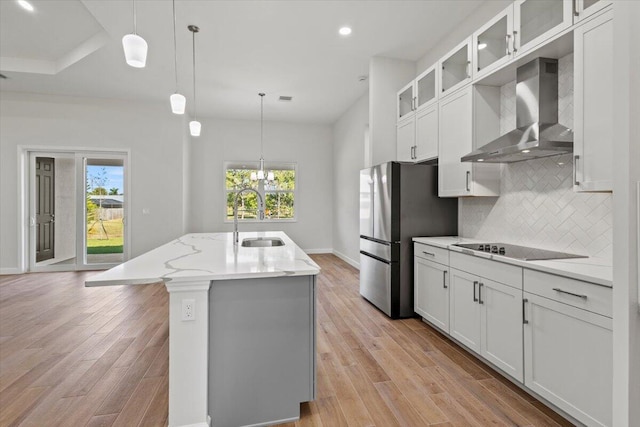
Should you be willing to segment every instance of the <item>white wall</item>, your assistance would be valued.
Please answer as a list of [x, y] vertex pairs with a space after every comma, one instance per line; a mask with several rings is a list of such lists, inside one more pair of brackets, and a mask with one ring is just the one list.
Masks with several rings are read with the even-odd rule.
[[490, 0], [485, 2], [479, 7], [467, 18], [457, 26], [448, 34], [437, 42], [434, 48], [427, 52], [416, 63], [416, 76], [434, 64], [443, 56], [456, 46], [465, 40], [469, 36], [510, 4], [512, 4], [512, 0]]
[[366, 93], [342, 115], [334, 125], [333, 132], [333, 159], [334, 171], [333, 194], [334, 205], [333, 214], [333, 245], [334, 253], [354, 266], [359, 267], [359, 171], [365, 167], [365, 150], [364, 146], [365, 134], [369, 116], [369, 97]]
[[[182, 210], [183, 192], [183, 178], [182, 174], [184, 117], [172, 115], [166, 103], [140, 103], [124, 101], [37, 95], [3, 92], [0, 103], [0, 201], [0, 272], [14, 272], [19, 267], [18, 228], [18, 189], [19, 171], [17, 159], [18, 146], [59, 147], [130, 149], [131, 208], [129, 224], [131, 228], [131, 256], [136, 256], [181, 235], [184, 227]], [[149, 208], [150, 214], [142, 216], [142, 208]]]
[[613, 343], [614, 347], [613, 374], [613, 425], [617, 427], [634, 427], [640, 425], [640, 330], [638, 252], [638, 186], [640, 182], [640, 120], [640, 77], [638, 73], [640, 66], [640, 51], [636, 42], [640, 39], [640, 2], [630, 1], [617, 1], [614, 6], [614, 59], [612, 65], [614, 69], [614, 156], [615, 160], [613, 206], [613, 258], [614, 262], [613, 281]]
[[[260, 222], [239, 224], [240, 231], [283, 230], [302, 248], [309, 251], [332, 251], [332, 187], [333, 177], [332, 154], [332, 131], [330, 126], [278, 123], [266, 121], [264, 125], [264, 157], [266, 161], [297, 162], [296, 222]], [[206, 119], [202, 119], [202, 136], [192, 139], [190, 177], [191, 199], [188, 223], [190, 232], [216, 232], [233, 230], [233, 222], [224, 222], [224, 210], [225, 202], [223, 165], [225, 161], [257, 161], [260, 157], [260, 121]]]
[[374, 57], [370, 59], [369, 76], [369, 115], [370, 137], [373, 165], [389, 161], [396, 160], [396, 142], [397, 104], [396, 97], [399, 90], [415, 78], [415, 62], [383, 57]]

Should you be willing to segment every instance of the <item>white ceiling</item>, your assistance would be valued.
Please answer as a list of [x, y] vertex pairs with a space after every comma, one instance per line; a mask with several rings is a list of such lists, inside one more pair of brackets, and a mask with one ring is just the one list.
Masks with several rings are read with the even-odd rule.
[[[190, 24], [198, 25], [201, 31], [196, 35], [198, 116], [250, 119], [259, 119], [259, 92], [265, 92], [265, 119], [292, 122], [332, 123], [358, 98], [367, 91], [367, 83], [358, 82], [359, 76], [368, 74], [369, 58], [377, 55], [416, 61], [479, 6], [484, 0], [356, 1], [259, 0], [206, 1], [177, 0], [178, 62], [179, 90], [187, 96], [188, 108], [192, 112], [192, 55], [191, 34], [186, 27]], [[137, 29], [150, 45], [146, 69], [134, 69], [125, 64], [120, 38], [133, 30], [132, 2], [111, 0], [31, 0], [37, 11], [31, 14], [20, 8], [14, 0], [0, 0], [0, 71], [9, 78], [1, 81], [0, 90], [94, 97], [144, 100], [165, 103], [169, 112], [168, 97], [174, 90], [172, 4], [170, 0], [137, 0]], [[354, 32], [348, 37], [339, 36], [337, 30], [344, 25], [352, 26]], [[293, 103], [276, 101], [279, 95], [294, 96]]]

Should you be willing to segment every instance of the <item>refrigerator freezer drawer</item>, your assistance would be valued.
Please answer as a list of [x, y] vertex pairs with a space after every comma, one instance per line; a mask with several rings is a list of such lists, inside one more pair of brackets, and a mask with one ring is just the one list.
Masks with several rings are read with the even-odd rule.
[[392, 276], [395, 264], [382, 261], [361, 253], [360, 256], [360, 294], [390, 317], [392, 317], [391, 306], [392, 297], [391, 290]]
[[387, 242], [379, 242], [368, 239], [361, 235], [360, 242], [360, 250], [369, 254], [373, 255], [386, 261], [391, 261], [393, 262], [398, 261], [399, 255], [399, 245]]

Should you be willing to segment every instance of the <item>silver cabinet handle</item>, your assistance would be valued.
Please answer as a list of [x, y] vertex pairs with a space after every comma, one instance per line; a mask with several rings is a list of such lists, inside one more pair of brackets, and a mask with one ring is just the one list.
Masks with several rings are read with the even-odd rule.
[[430, 256], [435, 257], [435, 254], [433, 253], [428, 252], [424, 251], [422, 251], [425, 255], [429, 255]]
[[471, 68], [471, 61], [467, 61], [466, 71], [467, 77], [467, 78], [471, 78], [470, 70]]
[[446, 285], [447, 272], [445, 269], [443, 272], [443, 288], [446, 289], [448, 288], [447, 283]]
[[560, 289], [561, 288], [553, 288], [554, 291], [561, 293], [566, 294], [584, 299], [588, 299], [588, 296], [583, 294], [578, 294]]
[[416, 147], [415, 145], [411, 147], [411, 159], [416, 159]]
[[466, 174], [466, 191], [470, 191], [470, 171], [467, 171]]
[[484, 285], [481, 281], [479, 284], [479, 289], [478, 293], [479, 295], [478, 300], [479, 304], [484, 304], [484, 301], [482, 299], [482, 289]]
[[473, 284], [473, 300], [474, 302], [478, 302], [478, 299], [476, 295], [476, 286], [477, 286], [479, 282], [478, 281], [474, 281]]
[[573, 0], [573, 8], [574, 16], [577, 17], [579, 16], [579, 13], [578, 9], [577, 0]]
[[580, 157], [579, 155], [574, 155], [574, 185], [579, 185], [580, 183], [577, 178], [577, 169], [578, 161]]
[[514, 30], [513, 33], [513, 48], [512, 50], [514, 54], [516, 53], [518, 49], [517, 50], [516, 43], [516, 37], [518, 33], [518, 32]]
[[51, 214], [51, 218], [49, 222], [52, 223], [56, 222], [55, 221], [55, 215], [53, 214]]
[[529, 322], [526, 317], [526, 305], [528, 301], [528, 299], [523, 299], [522, 302], [523, 307], [521, 308], [523, 309], [522, 314], [523, 324], [528, 324]]
[[511, 55], [511, 52], [509, 48], [509, 44], [511, 37], [512, 36], [508, 34], [506, 35], [505, 36], [506, 53], [506, 57], [507, 56]]

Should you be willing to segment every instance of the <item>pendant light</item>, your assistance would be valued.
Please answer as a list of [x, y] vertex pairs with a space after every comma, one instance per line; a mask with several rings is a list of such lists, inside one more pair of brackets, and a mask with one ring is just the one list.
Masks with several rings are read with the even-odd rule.
[[122, 42], [126, 61], [128, 65], [137, 68], [145, 68], [148, 48], [147, 42], [140, 36], [137, 33], [136, 11], [135, 0], [132, 0], [133, 6], [133, 16], [134, 30], [132, 34], [128, 34], [123, 37]]
[[196, 86], [196, 59], [195, 38], [195, 34], [199, 31], [199, 27], [193, 25], [189, 25], [188, 28], [192, 33], [193, 49], [193, 85], [194, 107], [194, 120], [190, 121], [189, 125], [191, 136], [195, 137], [200, 136], [201, 130], [201, 123], [197, 119], [197, 109]]
[[261, 156], [259, 162], [259, 169], [256, 173], [252, 172], [250, 176], [251, 180], [261, 180], [272, 181], [274, 180], [274, 173], [271, 171], [265, 172], [265, 162], [263, 156], [263, 106], [265, 93], [260, 93], [258, 94], [261, 98], [261, 108], [260, 131], [260, 150]]
[[173, 114], [184, 114], [185, 110], [186, 102], [186, 97], [178, 92], [178, 82], [177, 59], [177, 50], [176, 27], [176, 21], [175, 0], [172, 0], [173, 8], [173, 27], [174, 49], [174, 64], [175, 86], [175, 93], [170, 96], [170, 103]]

